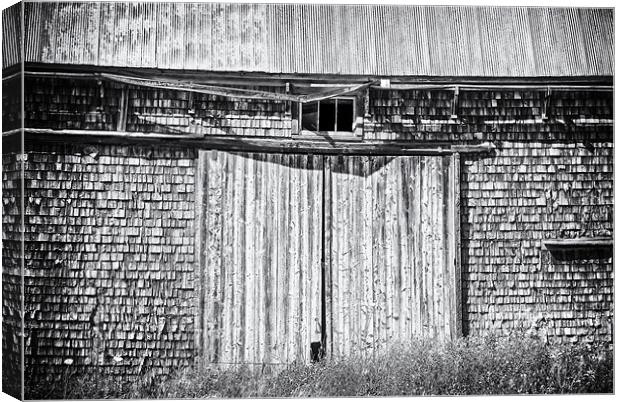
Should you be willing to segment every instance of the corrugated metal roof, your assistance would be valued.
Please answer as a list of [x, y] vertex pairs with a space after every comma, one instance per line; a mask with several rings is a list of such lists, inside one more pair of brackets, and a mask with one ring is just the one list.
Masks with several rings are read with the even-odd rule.
[[2, 53], [3, 67], [20, 63], [21, 61], [21, 27], [21, 3], [17, 3], [8, 7], [2, 11]]
[[[613, 9], [363, 5], [165, 3], [26, 3], [26, 62], [32, 62], [196, 70], [318, 74], [493, 77], [613, 76]], [[16, 61], [10, 57], [6, 57], [4, 67]]]

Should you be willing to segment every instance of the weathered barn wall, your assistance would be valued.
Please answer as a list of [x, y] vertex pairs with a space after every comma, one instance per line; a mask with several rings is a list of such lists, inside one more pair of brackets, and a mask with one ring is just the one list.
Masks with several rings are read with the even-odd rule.
[[498, 147], [493, 155], [462, 157], [461, 186], [461, 219], [463, 311], [464, 334], [478, 335], [488, 331], [502, 333], [519, 328], [529, 328], [534, 324], [551, 337], [567, 340], [611, 340], [613, 313], [613, 267], [610, 253], [577, 255], [567, 259], [553, 255], [540, 244], [543, 239], [606, 236], [613, 234], [613, 98], [611, 92], [554, 92], [546, 109], [549, 120], [545, 123], [540, 120], [544, 111], [544, 92], [518, 91], [461, 92], [457, 112], [459, 121], [449, 121], [454, 92], [404, 91], [374, 91], [371, 95], [370, 117], [365, 122], [365, 137], [426, 141], [437, 140], [465, 143], [475, 141], [493, 141]]
[[[3, 137], [2, 175], [2, 288], [2, 391], [18, 399], [22, 398], [23, 361], [22, 357], [23, 343], [22, 331], [23, 283], [21, 276], [23, 257], [21, 240], [22, 208], [21, 155], [18, 149], [9, 150], [8, 141]], [[23, 3], [19, 2], [2, 10], [2, 56], [3, 66], [18, 64], [23, 61], [22, 32], [24, 28], [23, 19]], [[7, 79], [7, 74], [3, 70], [2, 97], [2, 130], [7, 131], [22, 127], [21, 114], [23, 97], [21, 89], [22, 75], [17, 72], [12, 79]]]
[[[130, 87], [123, 95], [123, 86], [105, 80], [99, 85], [94, 80], [75, 80], [26, 77], [25, 84], [25, 98], [26, 106], [25, 125], [32, 128], [81, 129], [177, 134], [265, 136], [286, 137], [291, 135], [291, 124], [290, 111], [285, 102], [261, 100], [241, 100], [212, 95], [190, 93], [180, 91]], [[122, 115], [126, 115], [124, 125], [118, 125]], [[127, 101], [121, 101], [125, 97]]]
[[22, 331], [22, 302], [23, 284], [21, 272], [23, 255], [21, 242], [22, 204], [21, 162], [17, 160], [22, 156], [17, 153], [4, 151], [2, 157], [2, 300], [2, 391], [20, 399], [22, 391], [21, 387], [22, 379], [22, 359], [23, 339], [21, 335]]
[[574, 142], [562, 143], [528, 142], [503, 143], [503, 148], [495, 157], [468, 161], [463, 164], [461, 196], [462, 210], [462, 250], [465, 333], [475, 335], [489, 331], [504, 334], [519, 328], [541, 327], [541, 333], [567, 341], [612, 340], [613, 306], [613, 265], [610, 251], [601, 254], [593, 252], [564, 259], [553, 255], [540, 244], [542, 239], [607, 236], [613, 233], [613, 146], [610, 133], [609, 141], [595, 140], [591, 143]]
[[[612, 95], [600, 92], [554, 92], [546, 108], [542, 92], [529, 91], [461, 92], [457, 114], [460, 121], [450, 121], [453, 95], [450, 91], [421, 91], [371, 90], [369, 112], [364, 121], [364, 138], [396, 138], [426, 142], [438, 140], [466, 144], [493, 141], [499, 148], [489, 155], [461, 155], [461, 255], [464, 334], [478, 335], [488, 331], [504, 334], [513, 329], [537, 327], [552, 338], [573, 341], [611, 340], [613, 264], [610, 256], [581, 255], [572, 259], [554, 255], [541, 247], [541, 240], [551, 238], [608, 235], [613, 233], [613, 178]], [[27, 361], [32, 372], [61, 372], [63, 358], [72, 357], [76, 366], [99, 362], [114, 372], [136, 374], [140, 370], [166, 371], [171, 366], [189, 362], [194, 353], [196, 291], [194, 254], [196, 221], [194, 198], [197, 152], [193, 149], [139, 145], [64, 145], [42, 142], [29, 150], [26, 178], [27, 275]], [[26, 127], [71, 128], [114, 130], [117, 101], [106, 98], [119, 93], [104, 83], [103, 98], [95, 87], [71, 90], [59, 80], [37, 81], [37, 89], [26, 98]], [[185, 110], [184, 96], [160, 91], [143, 91], [151, 97], [163, 92], [161, 103], [142, 96], [135, 106], [143, 114], [173, 118], [179, 109]], [[250, 121], [291, 123], [283, 104], [274, 104], [275, 112], [260, 110], [267, 102], [247, 101]], [[235, 101], [220, 99], [194, 105], [194, 115], [216, 115], [213, 109], [237, 116]], [[185, 122], [164, 119], [156, 125], [145, 125], [139, 130], [183, 131]], [[215, 133], [248, 134], [257, 128], [245, 127], [219, 131], [214, 122]], [[290, 131], [274, 128], [270, 133], [255, 130], [253, 134], [290, 136]], [[86, 121], [90, 112], [108, 117]], [[550, 119], [537, 122], [545, 111]]]
[[[26, 317], [26, 377], [31, 380], [42, 380], [47, 374], [57, 375], [68, 369], [84, 372], [87, 366], [103, 367], [106, 372], [125, 374], [128, 381], [138, 374], [147, 375], [167, 372], [172, 368], [188, 364], [193, 355], [194, 277], [194, 167], [196, 155], [193, 150], [151, 146], [116, 146], [36, 143], [28, 145], [28, 160], [25, 167]], [[64, 363], [65, 359], [72, 359], [71, 368]]]

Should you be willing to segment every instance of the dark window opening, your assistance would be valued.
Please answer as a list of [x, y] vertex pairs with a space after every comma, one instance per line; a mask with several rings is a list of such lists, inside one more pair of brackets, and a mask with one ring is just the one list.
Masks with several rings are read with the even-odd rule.
[[301, 105], [301, 125], [302, 130], [315, 131], [340, 132], [353, 132], [354, 114], [354, 100], [345, 98], [334, 98]]
[[330, 100], [319, 101], [319, 131], [336, 131], [336, 104], [335, 100], [330, 99]]
[[314, 362], [318, 362], [323, 358], [325, 354], [321, 342], [311, 342], [311, 361]]
[[309, 103], [307, 104], [302, 104], [302, 129], [307, 130], [314, 131], [318, 130], [317, 124], [318, 120], [318, 103]]

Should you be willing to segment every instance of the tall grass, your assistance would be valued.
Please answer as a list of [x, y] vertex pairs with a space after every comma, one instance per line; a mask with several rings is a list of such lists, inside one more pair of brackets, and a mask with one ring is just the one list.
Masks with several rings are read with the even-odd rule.
[[394, 346], [385, 352], [371, 357], [353, 357], [337, 361], [326, 361], [310, 365], [292, 365], [276, 374], [268, 375], [244, 366], [225, 370], [212, 368], [188, 368], [178, 371], [163, 382], [142, 381], [126, 386], [116, 386], [109, 388], [107, 393], [88, 385], [93, 383], [75, 378], [64, 397], [76, 399], [83, 398], [141, 398], [282, 397], [374, 396], [413, 395], [530, 394], [565, 393], [613, 393], [613, 352], [610, 344], [584, 345], [548, 345], [538, 340], [519, 335], [508, 338], [464, 338], [450, 343], [440, 344], [424, 339]]

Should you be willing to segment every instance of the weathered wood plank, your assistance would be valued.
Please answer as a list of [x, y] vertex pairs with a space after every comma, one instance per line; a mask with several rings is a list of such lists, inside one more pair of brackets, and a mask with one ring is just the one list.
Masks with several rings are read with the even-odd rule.
[[232, 352], [231, 361], [243, 361], [241, 352], [243, 343], [243, 339], [241, 335], [243, 328], [242, 316], [243, 294], [244, 290], [242, 281], [244, 274], [245, 264], [242, 263], [242, 256], [245, 246], [241, 238], [241, 231], [244, 227], [241, 215], [244, 203], [243, 194], [243, 190], [246, 172], [245, 165], [247, 158], [242, 154], [232, 159], [233, 179], [231, 206], [233, 210], [232, 223], [232, 264], [231, 269], [233, 273], [231, 295], [232, 293], [232, 304], [231, 308], [232, 314], [231, 337], [232, 343], [231, 348]]
[[223, 167], [224, 177], [222, 203], [222, 249], [221, 282], [220, 286], [222, 299], [221, 319], [222, 317], [221, 338], [221, 351], [220, 362], [228, 363], [234, 361], [232, 358], [232, 335], [233, 319], [232, 317], [233, 297], [232, 293], [234, 269], [232, 258], [233, 250], [233, 232], [234, 228], [232, 204], [233, 200], [234, 171], [233, 162], [234, 158], [229, 153], [223, 153], [225, 163]]
[[207, 231], [206, 220], [206, 209], [205, 200], [208, 199], [208, 179], [206, 165], [206, 152], [202, 151], [198, 153], [195, 178], [196, 188], [196, 222], [194, 234], [196, 241], [197, 247], [195, 247], [197, 271], [194, 276], [195, 279], [194, 290], [197, 297], [197, 305], [195, 310], [194, 327], [194, 342], [198, 356], [204, 356], [206, 330], [204, 317], [206, 296], [204, 292], [206, 288], [205, 283], [205, 268], [206, 264], [205, 257]]
[[401, 231], [399, 231], [402, 260], [401, 262], [402, 270], [401, 298], [402, 302], [401, 334], [409, 335], [413, 335], [412, 324], [412, 287], [411, 283], [413, 263], [412, 261], [413, 249], [412, 229], [414, 224], [411, 219], [412, 204], [411, 206], [412, 172], [413, 158], [401, 158], [402, 168], [399, 187], [401, 192], [401, 200], [402, 204], [401, 211]]
[[333, 272], [332, 263], [333, 257], [332, 253], [333, 243], [333, 205], [332, 168], [332, 161], [328, 158], [324, 158], [323, 189], [322, 193], [323, 209], [323, 247], [322, 253], [323, 257], [322, 266], [323, 283], [324, 323], [322, 319], [321, 325], [325, 325], [324, 331], [325, 343], [324, 347], [327, 356], [334, 356], [334, 332], [333, 323], [334, 319], [333, 308]]
[[377, 335], [377, 349], [381, 348], [385, 345], [387, 336], [386, 331], [386, 303], [385, 284], [386, 280], [385, 261], [385, 175], [385, 171], [379, 170], [381, 165], [386, 160], [382, 157], [375, 157], [373, 161], [373, 191], [373, 262], [375, 294], [375, 331]]
[[396, 160], [389, 163], [387, 157], [383, 157], [385, 165], [382, 170], [385, 174], [385, 205], [384, 222], [385, 244], [384, 253], [385, 263], [384, 267], [385, 273], [386, 324], [386, 343], [390, 344], [395, 337], [397, 323], [396, 314], [396, 293], [395, 284], [396, 280], [395, 275], [397, 269], [396, 262], [398, 250], [396, 248], [394, 242], [396, 227], [394, 218], [397, 213], [396, 206], [396, 195], [394, 191], [395, 166]]
[[453, 213], [451, 200], [453, 200], [452, 183], [451, 179], [452, 161], [452, 157], [443, 157], [443, 164], [444, 175], [443, 180], [443, 203], [442, 207], [444, 211], [443, 224], [443, 238], [442, 245], [443, 251], [442, 255], [443, 259], [443, 265], [445, 309], [444, 323], [446, 338], [448, 340], [453, 339], [453, 327], [452, 323], [454, 315], [454, 306], [453, 306], [455, 290], [454, 276], [451, 272], [454, 264], [453, 255], [453, 247], [450, 246], [456, 242], [454, 242], [452, 217]]
[[453, 251], [455, 292], [454, 313], [454, 319], [455, 323], [454, 334], [455, 337], [463, 335], [462, 328], [462, 288], [461, 265], [461, 240], [460, 187], [460, 154], [455, 154], [452, 158], [452, 184], [451, 188], [454, 190], [452, 201], [451, 199], [454, 232]]
[[210, 325], [208, 348], [209, 361], [214, 362], [218, 361], [220, 353], [221, 323], [222, 298], [221, 287], [222, 243], [222, 201], [223, 179], [221, 166], [222, 162], [222, 157], [218, 151], [209, 152], [208, 168], [209, 184], [209, 203], [208, 214], [209, 218], [208, 231], [209, 244], [207, 248], [208, 256], [208, 264], [205, 268], [208, 274], [207, 283], [211, 291], [207, 294], [208, 298], [206, 311], [209, 316], [208, 321]]
[[330, 158], [332, 175], [331, 186], [331, 207], [332, 211], [331, 222], [331, 230], [332, 234], [330, 251], [332, 256], [331, 259], [332, 266], [336, 268], [333, 271], [331, 286], [332, 296], [332, 347], [334, 356], [341, 356], [343, 339], [342, 338], [343, 327], [344, 323], [341, 310], [342, 297], [341, 278], [342, 275], [341, 270], [342, 264], [340, 252], [341, 240], [339, 229], [342, 225], [342, 220], [340, 210], [341, 191], [343, 187], [340, 176], [337, 172], [341, 171], [341, 165], [338, 157]]
[[273, 348], [276, 341], [274, 338], [274, 332], [277, 318], [274, 314], [275, 310], [273, 307], [274, 303], [277, 299], [276, 286], [275, 282], [277, 278], [275, 270], [277, 266], [277, 238], [274, 239], [277, 233], [277, 218], [276, 214], [279, 212], [277, 208], [277, 196], [279, 189], [279, 184], [274, 164], [268, 164], [266, 173], [267, 183], [267, 211], [265, 233], [266, 250], [267, 260], [264, 266], [265, 312], [265, 351], [264, 360], [267, 364], [273, 362]]
[[421, 169], [420, 156], [415, 156], [413, 159], [413, 178], [411, 191], [412, 207], [412, 235], [413, 243], [411, 248], [412, 256], [412, 295], [412, 333], [416, 336], [420, 336], [422, 326], [420, 306], [421, 294], [421, 255], [421, 190], [421, 177], [420, 173]]
[[[170, 134], [135, 132], [128, 132], [66, 129], [61, 130], [49, 129], [25, 128], [29, 141], [37, 141], [43, 139], [52, 142], [65, 142], [67, 136], [71, 136], [72, 141], [95, 143], [117, 143], [122, 140], [150, 144], [154, 143], [172, 145], [176, 147], [197, 147], [203, 149], [216, 149], [229, 152], [293, 153], [304, 154], [319, 154], [332, 155], [336, 154], [353, 155], [449, 155], [456, 153], [485, 153], [493, 150], [495, 146], [487, 143], [469, 146], [462, 146], [444, 143], [436, 143], [420, 144], [395, 141], [353, 142], [338, 140], [313, 138], [313, 140], [277, 138], [254, 138], [227, 136], [198, 136], [194, 134]], [[20, 134], [13, 130], [2, 134], [3, 136]]]
[[374, 332], [374, 309], [375, 307], [373, 298], [374, 290], [373, 280], [372, 235], [372, 191], [371, 168], [371, 162], [369, 157], [363, 157], [362, 164], [362, 176], [364, 177], [361, 196], [361, 202], [359, 212], [361, 219], [360, 235], [361, 239], [359, 251], [361, 259], [360, 278], [362, 282], [360, 300], [361, 301], [359, 322], [360, 342], [360, 346], [364, 351], [365, 354], [372, 354], [375, 346]]
[[243, 236], [245, 248], [243, 265], [245, 265], [244, 282], [244, 331], [245, 337], [244, 342], [243, 361], [250, 362], [257, 361], [253, 352], [256, 347], [257, 343], [255, 336], [257, 325], [255, 312], [256, 308], [257, 298], [255, 282], [255, 265], [257, 260], [256, 251], [256, 243], [254, 238], [255, 228], [257, 226], [256, 191], [256, 183], [257, 178], [256, 165], [256, 161], [252, 158], [247, 158], [246, 162], [247, 166], [245, 177], [244, 193], [245, 199], [243, 221], [244, 234]]
[[267, 342], [265, 329], [267, 328], [266, 319], [267, 318], [265, 284], [266, 279], [264, 274], [268, 259], [267, 239], [266, 241], [267, 231], [267, 186], [269, 182], [267, 173], [268, 165], [265, 161], [266, 156], [262, 155], [259, 158], [256, 180], [257, 178], [257, 198], [259, 202], [257, 207], [258, 211], [266, 211], [257, 214], [256, 245], [258, 253], [255, 268], [255, 285], [258, 295], [258, 305], [256, 318], [258, 338], [258, 347], [255, 356], [256, 362], [261, 362], [266, 354], [266, 348]]

